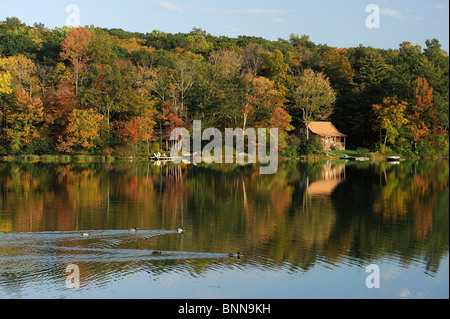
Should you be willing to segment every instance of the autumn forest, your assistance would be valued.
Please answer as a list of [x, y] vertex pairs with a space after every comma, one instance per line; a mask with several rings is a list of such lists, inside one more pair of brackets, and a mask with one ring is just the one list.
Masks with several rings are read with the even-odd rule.
[[316, 44], [306, 35], [293, 34], [286, 40], [271, 41], [255, 37], [241, 36], [234, 38], [213, 35], [194, 27], [190, 33], [171, 34], [156, 30], [146, 34], [91, 26], [74, 28], [60, 27], [50, 29], [39, 23], [29, 26], [15, 18], [6, 18], [0, 25], [0, 155], [41, 154], [95, 154], [116, 156], [147, 154], [163, 150], [163, 139], [172, 128], [183, 126], [191, 130], [193, 119], [201, 119], [204, 127], [278, 128], [281, 156], [301, 156], [300, 142], [291, 132], [302, 123], [314, 120], [330, 120], [347, 138], [347, 148], [363, 148], [386, 155], [394, 153], [410, 156], [448, 155], [449, 147], [449, 57], [437, 39], [425, 39], [425, 48], [406, 41], [389, 50], [366, 47], [339, 48], [325, 44]]

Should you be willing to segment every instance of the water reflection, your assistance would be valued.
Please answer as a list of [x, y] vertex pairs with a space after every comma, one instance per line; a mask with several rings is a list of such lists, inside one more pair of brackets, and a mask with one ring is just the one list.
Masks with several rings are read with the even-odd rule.
[[[361, 267], [375, 261], [387, 261], [406, 268], [417, 263], [424, 265], [426, 276], [436, 276], [443, 258], [448, 258], [448, 210], [449, 180], [448, 161], [427, 160], [402, 162], [396, 166], [385, 162], [345, 163], [341, 162], [321, 163], [283, 162], [275, 175], [260, 175], [257, 166], [217, 165], [155, 165], [145, 163], [88, 164], [84, 165], [18, 164], [0, 163], [0, 286], [8, 296], [21, 296], [28, 286], [39, 287], [44, 277], [47, 283], [60, 281], [68, 264], [75, 263], [81, 267], [82, 287], [105, 286], [112, 282], [131, 281], [133, 273], [143, 281], [142, 274], [150, 274], [152, 280], [166, 274], [178, 274], [185, 279], [204, 276], [213, 270], [226, 271], [276, 271], [288, 274], [306, 273], [318, 265]], [[227, 258], [227, 253], [244, 252], [242, 259]], [[165, 250], [161, 256], [151, 255], [155, 249]], [[175, 230], [181, 226], [188, 230], [179, 235]], [[128, 232], [129, 227], [139, 227], [136, 233]], [[87, 238], [80, 234], [85, 231], [91, 232]], [[48, 294], [59, 296], [64, 287], [60, 291]]]

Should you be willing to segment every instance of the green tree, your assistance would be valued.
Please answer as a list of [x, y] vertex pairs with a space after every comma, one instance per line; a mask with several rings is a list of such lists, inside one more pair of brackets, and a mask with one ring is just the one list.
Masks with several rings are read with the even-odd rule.
[[132, 87], [134, 79], [133, 76], [133, 67], [129, 61], [116, 61], [111, 64], [103, 65], [92, 65], [91, 70], [87, 75], [87, 85], [82, 91], [82, 103], [87, 106], [91, 105], [97, 109], [99, 113], [103, 115], [106, 121], [108, 131], [110, 127], [111, 118], [116, 114], [127, 110], [133, 101], [132, 96], [133, 92]]
[[[294, 91], [295, 106], [302, 111], [302, 119], [306, 127], [308, 127], [310, 122], [317, 120], [325, 120], [333, 113], [333, 106], [336, 99], [336, 93], [332, 88], [329, 81], [322, 72], [317, 73], [310, 69], [306, 69], [303, 73], [297, 80], [298, 87]], [[309, 139], [309, 132], [307, 135], [307, 139]]]
[[336, 90], [340, 91], [348, 87], [353, 80], [354, 73], [347, 55], [347, 51], [343, 49], [336, 48], [330, 47], [326, 47], [322, 55], [322, 60], [320, 66], [323, 71], [329, 78], [332, 85]]

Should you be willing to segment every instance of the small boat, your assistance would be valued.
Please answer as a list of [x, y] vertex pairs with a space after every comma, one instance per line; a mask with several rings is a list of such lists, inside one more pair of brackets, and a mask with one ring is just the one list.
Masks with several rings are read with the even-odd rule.
[[387, 159], [387, 161], [395, 161], [395, 162], [400, 160], [400, 157], [398, 156], [388, 156]]

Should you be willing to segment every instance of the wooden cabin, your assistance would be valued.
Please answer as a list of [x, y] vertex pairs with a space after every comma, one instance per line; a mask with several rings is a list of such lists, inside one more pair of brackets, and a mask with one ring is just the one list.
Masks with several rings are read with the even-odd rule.
[[305, 125], [301, 126], [295, 130], [294, 134], [295, 134], [301, 138], [307, 138], [307, 128], [309, 131], [309, 136], [318, 136], [321, 140], [325, 151], [326, 150], [345, 150], [346, 135], [338, 131], [336, 127], [330, 122], [322, 121], [314, 121], [309, 123], [308, 128], [305, 127]]

